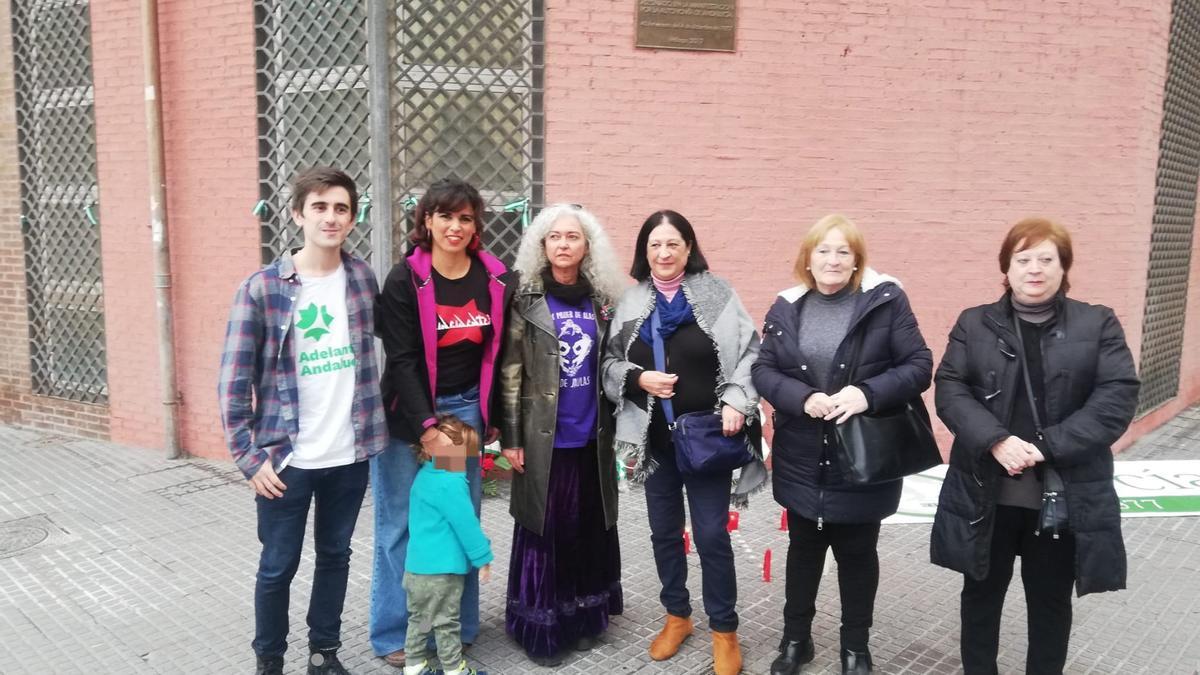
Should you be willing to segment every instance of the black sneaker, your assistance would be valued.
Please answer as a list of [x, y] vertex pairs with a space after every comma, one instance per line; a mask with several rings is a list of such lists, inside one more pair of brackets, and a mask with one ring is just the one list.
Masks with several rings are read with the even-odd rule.
[[342, 665], [337, 657], [337, 649], [332, 650], [314, 651], [310, 653], [307, 671], [307, 675], [350, 675], [349, 671]]
[[258, 656], [256, 659], [256, 666], [255, 675], [283, 675], [283, 667], [284, 661], [283, 657], [264, 657]]

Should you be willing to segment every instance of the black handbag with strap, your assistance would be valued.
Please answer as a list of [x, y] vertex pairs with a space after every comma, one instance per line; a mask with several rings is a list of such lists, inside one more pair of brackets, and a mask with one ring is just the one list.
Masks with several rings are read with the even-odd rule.
[[[843, 423], [835, 425], [837, 442], [835, 451], [844, 481], [856, 485], [868, 485], [892, 481], [920, 472], [942, 463], [942, 458], [932, 431], [929, 414], [922, 398], [918, 395], [897, 408], [853, 415]], [[852, 370], [846, 383], [854, 383], [862, 342], [861, 337], [856, 341]]]

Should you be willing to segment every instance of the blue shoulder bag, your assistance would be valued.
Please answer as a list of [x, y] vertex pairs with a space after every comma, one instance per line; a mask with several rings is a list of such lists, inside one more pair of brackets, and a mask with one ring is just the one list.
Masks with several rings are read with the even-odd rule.
[[[738, 433], [728, 437], [723, 434], [723, 424], [719, 400], [717, 410], [687, 413], [677, 418], [674, 414], [672, 402], [669, 398], [661, 398], [660, 402], [674, 442], [677, 467], [682, 475], [707, 474], [730, 472], [751, 462], [754, 458], [749, 439], [744, 426]], [[661, 372], [666, 372], [665, 351], [661, 335], [658, 311], [654, 310], [650, 316], [655, 368]]]

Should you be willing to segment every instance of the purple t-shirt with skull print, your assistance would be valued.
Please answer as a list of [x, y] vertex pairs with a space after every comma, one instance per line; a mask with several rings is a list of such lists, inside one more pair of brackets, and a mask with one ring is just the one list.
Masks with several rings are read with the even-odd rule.
[[559, 341], [560, 382], [554, 447], [567, 448], [584, 447], [595, 435], [597, 412], [597, 329], [594, 307], [589, 298], [576, 305], [571, 305], [547, 294], [546, 298]]

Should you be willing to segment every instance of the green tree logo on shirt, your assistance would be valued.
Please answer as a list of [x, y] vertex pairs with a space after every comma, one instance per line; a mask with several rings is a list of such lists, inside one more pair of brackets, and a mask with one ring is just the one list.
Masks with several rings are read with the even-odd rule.
[[[305, 338], [317, 341], [330, 332], [328, 329], [334, 319], [329, 313], [325, 305], [319, 306], [311, 302], [308, 307], [299, 310], [300, 319], [297, 323], [297, 328], [301, 329]], [[320, 321], [323, 325], [317, 325]]]

